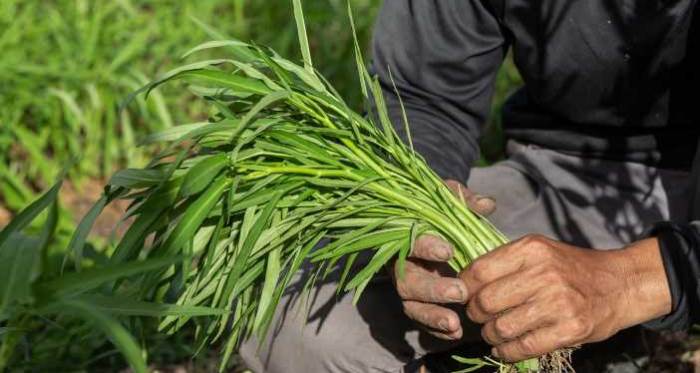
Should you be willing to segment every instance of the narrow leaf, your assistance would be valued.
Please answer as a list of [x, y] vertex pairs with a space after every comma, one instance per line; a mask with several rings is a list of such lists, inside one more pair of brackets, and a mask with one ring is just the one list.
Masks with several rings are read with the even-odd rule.
[[293, 0], [294, 17], [296, 22], [299, 42], [304, 62], [305, 68], [310, 72], [308, 73], [314, 74], [313, 64], [310, 51], [308, 39], [305, 22], [302, 6], [300, 0]]
[[138, 373], [147, 373], [148, 369], [140, 348], [132, 336], [117, 320], [86, 302], [78, 300], [65, 300], [60, 303], [61, 307], [62, 313], [72, 316], [78, 316], [95, 324], [112, 342], [121, 352], [133, 370]]
[[204, 190], [212, 181], [228, 164], [228, 155], [225, 153], [220, 153], [204, 159], [191, 168], [186, 175], [180, 189], [180, 196], [187, 197], [198, 193]]
[[38, 199], [24, 209], [12, 219], [6, 227], [0, 231], [0, 246], [14, 233], [19, 232], [28, 226], [36, 217], [56, 200], [63, 181], [59, 181], [48, 191]]

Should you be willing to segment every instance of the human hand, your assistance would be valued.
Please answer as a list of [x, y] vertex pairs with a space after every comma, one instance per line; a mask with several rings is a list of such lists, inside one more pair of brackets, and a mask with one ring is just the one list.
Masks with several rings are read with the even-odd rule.
[[[460, 318], [456, 311], [446, 306], [447, 304], [462, 303], [466, 301], [467, 290], [464, 283], [456, 277], [454, 272], [447, 263], [453, 257], [453, 247], [448, 243], [435, 236], [425, 235], [418, 238], [415, 242], [410, 255], [405, 264], [404, 273], [402, 279], [398, 274], [398, 267], [394, 265], [394, 279], [396, 288], [402, 300], [404, 311], [407, 316], [422, 325], [433, 335], [440, 338], [450, 340], [456, 340], [461, 338], [463, 333]], [[471, 209], [483, 215], [489, 215], [495, 208], [495, 203], [492, 199], [474, 194], [459, 182], [449, 180], [445, 183], [458, 197], [462, 198]]]
[[543, 355], [561, 348], [604, 340], [623, 329], [669, 313], [671, 309], [670, 292], [656, 239], [645, 239], [620, 250], [600, 251], [579, 248], [537, 235], [528, 235], [479, 258], [460, 274], [466, 286], [468, 295], [467, 315], [472, 321], [482, 324], [482, 336], [493, 347], [492, 354], [506, 361], [514, 362]]

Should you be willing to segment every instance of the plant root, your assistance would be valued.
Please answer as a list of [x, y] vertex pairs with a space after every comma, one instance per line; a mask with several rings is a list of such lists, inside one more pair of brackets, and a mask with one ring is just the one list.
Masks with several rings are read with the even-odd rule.
[[539, 360], [539, 373], [576, 373], [572, 365], [572, 353], [577, 348], [566, 348], [555, 351], [543, 356]]

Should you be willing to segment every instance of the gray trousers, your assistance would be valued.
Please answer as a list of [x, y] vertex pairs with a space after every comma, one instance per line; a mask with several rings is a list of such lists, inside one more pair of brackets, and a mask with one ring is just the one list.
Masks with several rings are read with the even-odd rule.
[[[540, 233], [574, 245], [598, 249], [615, 249], [639, 238], [655, 223], [664, 220], [686, 221], [688, 204], [686, 197], [689, 175], [683, 172], [659, 169], [635, 163], [587, 159], [510, 142], [506, 160], [487, 167], [473, 169], [468, 186], [476, 192], [494, 197], [498, 208], [490, 218], [508, 237], [514, 239], [530, 233]], [[397, 372], [413, 370], [425, 354], [447, 350], [462, 342], [444, 342], [429, 336], [403, 314], [401, 303], [389, 279], [380, 277], [367, 288], [357, 306], [353, 306], [351, 295], [335, 296], [335, 278], [331, 277], [323, 283], [317, 285], [306, 302], [299, 298], [298, 289], [292, 288], [282, 302], [268, 339], [261, 344], [253, 337], [243, 344], [239, 352], [247, 366], [255, 372]], [[620, 352], [617, 357], [611, 356], [611, 361], [622, 356], [633, 345], [639, 345], [638, 334], [628, 332], [626, 338], [633, 341], [603, 342], [603, 350]], [[465, 339], [478, 337], [478, 327], [471, 325], [472, 332], [465, 332]], [[600, 366], [582, 370], [601, 372], [607, 363], [603, 361]], [[586, 354], [584, 350], [573, 355], [576, 363], [576, 356]]]

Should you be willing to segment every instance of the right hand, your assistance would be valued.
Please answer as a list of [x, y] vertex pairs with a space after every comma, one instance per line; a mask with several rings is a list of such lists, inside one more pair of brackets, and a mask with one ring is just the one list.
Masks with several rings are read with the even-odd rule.
[[[425, 235], [418, 238], [415, 242], [410, 255], [405, 264], [404, 277], [400, 278], [397, 265], [394, 265], [394, 282], [399, 295], [402, 300], [404, 311], [407, 316], [420, 324], [431, 334], [439, 338], [449, 340], [457, 340], [462, 338], [463, 331], [459, 316], [456, 311], [448, 307], [449, 304], [464, 304], [467, 299], [467, 290], [463, 281], [456, 277], [456, 273], [446, 263], [452, 258], [454, 249], [450, 244], [437, 237], [429, 235]], [[495, 208], [495, 203], [492, 199], [474, 194], [459, 182], [449, 180], [445, 183], [458, 197], [462, 198], [469, 208], [483, 215], [489, 215]]]

